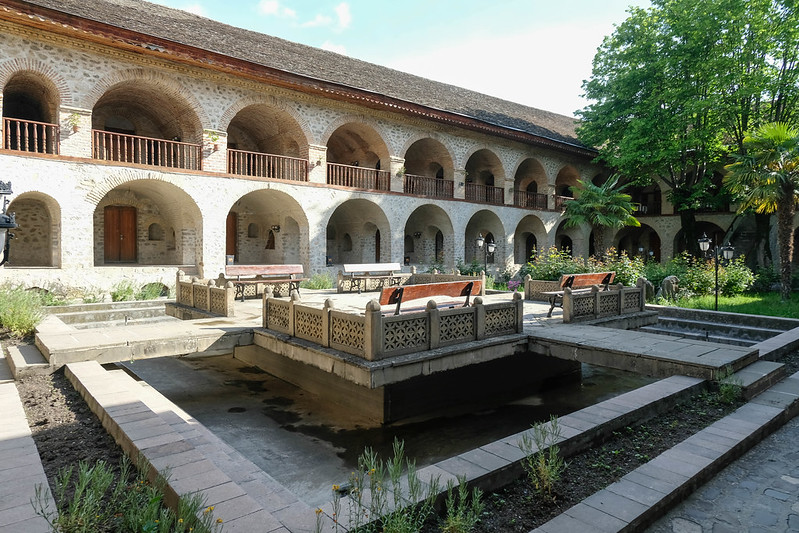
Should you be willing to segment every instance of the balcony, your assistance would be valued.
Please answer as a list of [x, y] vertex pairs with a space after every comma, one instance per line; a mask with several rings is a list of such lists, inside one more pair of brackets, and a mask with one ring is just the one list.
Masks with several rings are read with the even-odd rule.
[[54, 124], [11, 118], [3, 118], [3, 149], [38, 153], [59, 154], [59, 139], [60, 129], [58, 125]]
[[228, 149], [228, 173], [256, 177], [308, 182], [308, 163], [307, 159], [301, 159], [269, 154], [231, 149]]
[[195, 144], [96, 130], [92, 130], [92, 157], [96, 159], [119, 162], [194, 170], [202, 170], [202, 145]]
[[555, 198], [555, 209], [557, 210], [561, 210], [565, 209], [565, 202], [575, 199], [573, 197], [569, 197], [556, 195]]
[[428, 197], [453, 199], [453, 181], [414, 175], [409, 174], [405, 174], [404, 179], [404, 192], [408, 194]]
[[390, 172], [334, 163], [327, 163], [327, 184], [352, 188], [382, 191], [390, 191]]
[[466, 183], [465, 196], [465, 200], [473, 202], [500, 205], [504, 205], [504, 189], [493, 186], [470, 183]]
[[540, 210], [547, 210], [547, 195], [543, 193], [536, 193], [519, 190], [514, 190], [514, 206], [525, 208]]

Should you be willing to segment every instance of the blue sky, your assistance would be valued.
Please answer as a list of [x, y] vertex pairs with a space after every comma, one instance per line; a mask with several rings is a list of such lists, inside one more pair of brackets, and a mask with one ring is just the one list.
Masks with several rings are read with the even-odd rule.
[[587, 104], [580, 96], [582, 81], [590, 76], [592, 59], [603, 37], [612, 33], [614, 24], [624, 21], [628, 5], [650, 6], [649, 0], [498, 0], [491, 2], [468, 0], [329, 0], [154, 0], [161, 4], [185, 10], [226, 23], [351, 56], [360, 59], [535, 107], [569, 115]]

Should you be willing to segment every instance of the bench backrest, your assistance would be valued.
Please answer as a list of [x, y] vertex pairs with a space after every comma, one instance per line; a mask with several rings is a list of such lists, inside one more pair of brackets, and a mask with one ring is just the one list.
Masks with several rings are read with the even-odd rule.
[[364, 273], [364, 274], [371, 273], [386, 273], [398, 271], [401, 271], [401, 267], [399, 263], [371, 263], [367, 264], [343, 264], [343, 271], [345, 274]]
[[400, 287], [384, 288], [381, 292], [381, 296], [379, 301], [381, 305], [395, 304], [400, 300], [405, 301], [434, 296], [448, 296], [453, 297], [475, 295], [480, 295], [483, 281], [477, 280], [471, 280], [469, 281], [443, 282], [435, 283], [406, 285]]
[[561, 276], [560, 285], [561, 289], [570, 288], [576, 288], [589, 287], [595, 285], [602, 285], [606, 287], [612, 282], [615, 276], [615, 272], [602, 272], [598, 273], [565, 274]]
[[285, 265], [225, 265], [225, 276], [283, 276], [297, 274], [303, 274], [303, 266], [300, 264], [289, 264]]

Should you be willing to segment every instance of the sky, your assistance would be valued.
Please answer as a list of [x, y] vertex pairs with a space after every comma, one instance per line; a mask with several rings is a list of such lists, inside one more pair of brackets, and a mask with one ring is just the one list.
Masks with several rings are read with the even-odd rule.
[[603, 38], [613, 32], [614, 26], [626, 19], [628, 6], [649, 7], [650, 0], [480, 0], [201, 0], [153, 0], [160, 4], [184, 10], [222, 22], [341, 54], [538, 108], [570, 116], [589, 103], [582, 98], [582, 82], [591, 76], [593, 57]]

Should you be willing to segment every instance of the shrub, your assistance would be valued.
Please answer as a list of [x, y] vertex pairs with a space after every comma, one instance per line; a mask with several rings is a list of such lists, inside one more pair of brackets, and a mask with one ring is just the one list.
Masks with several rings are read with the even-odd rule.
[[169, 293], [169, 288], [162, 283], [158, 282], [155, 282], [144, 285], [135, 296], [135, 300], [148, 300], [155, 299], [162, 296], [167, 296]]
[[590, 271], [590, 267], [584, 259], [577, 257], [572, 257], [569, 253], [564, 250], [560, 250], [553, 246], [542, 252], [534, 250], [531, 260], [520, 271], [520, 276], [530, 275], [532, 279], [554, 281], [559, 280], [563, 274], [584, 273]]
[[467, 265], [462, 262], [462, 260], [458, 260], [456, 267], [461, 275], [471, 275], [473, 276], [481, 274], [484, 270], [483, 264], [476, 259], [473, 259], [471, 263]]
[[485, 504], [481, 501], [482, 493], [479, 488], [474, 487], [470, 499], [465, 475], [460, 475], [458, 479], [457, 494], [454, 488], [454, 481], [450, 479], [447, 483], [446, 514], [441, 530], [444, 533], [470, 533], [479, 521]]
[[0, 287], [0, 302], [4, 303], [0, 307], [0, 325], [8, 330], [12, 336], [21, 337], [32, 334], [35, 328], [43, 317], [42, 303], [39, 294], [35, 291], [30, 291], [20, 287], [7, 287]]
[[627, 286], [634, 286], [639, 278], [644, 275], [644, 260], [640, 257], [636, 257], [630, 258], [625, 251], [616, 252], [614, 248], [609, 248], [606, 254], [604, 262], [599, 262], [594, 265], [593, 271], [599, 272], [606, 271], [616, 271], [614, 283], [621, 283]]
[[133, 300], [136, 293], [136, 290], [131, 281], [123, 281], [116, 284], [110, 293], [113, 302], [126, 301]]
[[301, 288], [305, 288], [313, 290], [331, 289], [334, 285], [333, 279], [326, 273], [318, 273], [312, 275], [312, 277], [308, 280], [300, 283]]
[[548, 423], [540, 423], [532, 426], [531, 435], [524, 434], [518, 444], [525, 456], [522, 460], [522, 465], [531, 482], [540, 495], [554, 499], [552, 492], [554, 487], [560, 479], [564, 470], [568, 465], [560, 455], [558, 443], [561, 439], [561, 431], [556, 418], [553, 414]]
[[719, 267], [719, 289], [722, 294], [726, 296], [732, 296], [741, 294], [750, 288], [755, 281], [755, 277], [752, 271], [746, 266], [743, 255], [733, 260], [726, 265]]
[[[773, 268], [760, 266], [754, 274], [754, 280], [750, 290], [754, 292], [769, 292], [772, 290], [772, 286], [780, 283], [779, 275]], [[796, 274], [793, 279], [796, 280]]]

